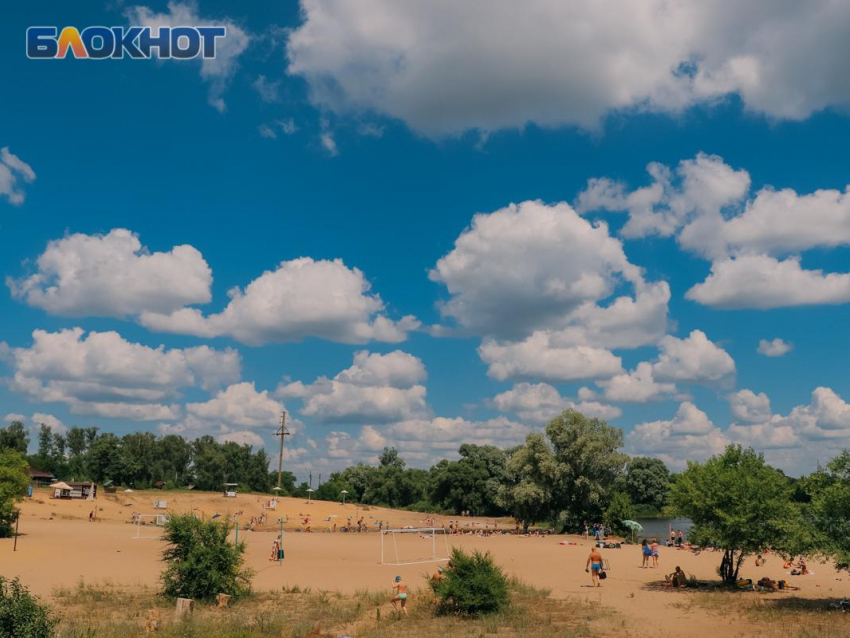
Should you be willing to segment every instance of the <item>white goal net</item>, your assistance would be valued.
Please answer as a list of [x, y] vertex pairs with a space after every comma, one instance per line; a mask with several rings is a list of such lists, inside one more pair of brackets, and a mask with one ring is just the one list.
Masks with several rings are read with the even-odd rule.
[[134, 539], [157, 539], [161, 537], [162, 530], [168, 521], [168, 516], [164, 514], [141, 514], [136, 516], [135, 523], [135, 534]]
[[449, 554], [448, 537], [444, 528], [425, 528], [388, 529], [381, 532], [381, 565], [408, 565], [435, 562], [444, 562], [449, 560]]

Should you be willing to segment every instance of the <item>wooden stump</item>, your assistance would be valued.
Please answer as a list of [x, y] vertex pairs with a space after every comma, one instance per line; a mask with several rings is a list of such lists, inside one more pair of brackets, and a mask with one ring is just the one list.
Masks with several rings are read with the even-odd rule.
[[185, 615], [193, 613], [194, 607], [194, 599], [178, 598], [176, 604], [176, 610], [175, 615], [178, 620], [182, 619]]
[[227, 607], [229, 603], [231, 596], [226, 594], [220, 593], [216, 597], [218, 607]]
[[145, 624], [145, 630], [148, 634], [159, 630], [161, 622], [160, 614], [159, 610], [153, 609], [152, 610], [148, 610], [146, 623]]

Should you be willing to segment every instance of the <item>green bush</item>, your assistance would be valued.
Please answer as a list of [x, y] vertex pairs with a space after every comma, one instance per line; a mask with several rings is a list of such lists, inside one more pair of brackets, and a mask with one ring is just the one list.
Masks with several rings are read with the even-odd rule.
[[510, 598], [508, 581], [501, 569], [495, 564], [489, 552], [483, 554], [478, 551], [468, 554], [455, 547], [442, 581], [429, 581], [438, 599], [438, 613], [443, 614], [481, 615], [503, 611], [509, 604]]
[[0, 638], [53, 638], [57, 620], [27, 589], [18, 579], [8, 580], [0, 575]]
[[173, 597], [183, 597], [209, 601], [221, 592], [237, 598], [250, 592], [251, 571], [243, 567], [244, 543], [232, 544], [228, 538], [231, 527], [228, 523], [213, 521], [202, 521], [189, 514], [172, 516], [165, 527], [164, 539], [169, 545], [163, 552], [163, 559], [167, 566], [161, 577], [166, 595]]

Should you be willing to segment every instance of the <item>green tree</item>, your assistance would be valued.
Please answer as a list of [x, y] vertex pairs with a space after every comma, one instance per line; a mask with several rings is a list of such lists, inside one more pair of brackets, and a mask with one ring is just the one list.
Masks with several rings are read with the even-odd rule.
[[22, 500], [29, 482], [29, 477], [27, 473], [27, 463], [22, 454], [11, 448], [0, 449], [0, 537], [8, 537], [12, 535], [15, 521], [18, 515], [15, 505]]
[[[281, 490], [279, 494], [281, 496], [293, 496], [296, 489], [296, 478], [294, 474], [284, 469], [281, 473]], [[269, 473], [269, 483], [272, 487], [272, 489], [277, 486], [277, 482], [278, 474], [276, 470]]]
[[355, 466], [351, 466], [343, 470], [341, 474], [342, 480], [352, 487], [353, 492], [352, 499], [358, 502], [362, 502], [367, 489], [372, 481], [374, 476], [379, 473], [378, 468], [371, 467], [361, 462]]
[[90, 448], [88, 456], [88, 470], [92, 479], [98, 482], [102, 482], [109, 479], [118, 484], [125, 484], [127, 473], [127, 465], [122, 451], [121, 440], [115, 435], [111, 433], [104, 433], [96, 438]]
[[152, 474], [158, 466], [157, 459], [157, 436], [150, 432], [136, 432], [124, 435], [120, 442], [121, 453], [124, 461], [123, 481], [138, 488], [150, 487], [154, 483], [160, 480], [166, 480], [167, 476], [160, 476]]
[[0, 429], [0, 449], [8, 448], [16, 451], [22, 454], [26, 454], [29, 443], [29, 436], [23, 423], [19, 421], [12, 421], [8, 427]]
[[622, 521], [634, 519], [635, 515], [634, 508], [630, 500], [628, 495], [622, 492], [615, 492], [612, 496], [603, 517], [603, 522], [615, 532], [619, 534], [627, 534], [629, 530]]
[[845, 450], [827, 464], [826, 468], [817, 472], [808, 478], [806, 485], [810, 498], [809, 504], [805, 506], [805, 523], [803, 538], [807, 546], [794, 548], [795, 553], [808, 553], [822, 555], [834, 561], [836, 568], [845, 570], [850, 569], [850, 452]]
[[342, 502], [342, 489], [348, 492], [346, 501], [349, 500], [354, 491], [352, 487], [346, 483], [338, 473], [332, 473], [329, 480], [320, 485], [313, 495], [313, 498], [324, 501], [338, 502]]
[[524, 526], [526, 533], [530, 524], [547, 520], [552, 521], [556, 515], [552, 485], [552, 477], [556, 471], [556, 461], [553, 453], [543, 435], [535, 433], [527, 436], [525, 444], [511, 450], [508, 454], [506, 481], [499, 490], [498, 499], [499, 504]]
[[380, 457], [380, 467], [396, 467], [400, 469], [405, 468], [405, 463], [403, 459], [401, 459], [396, 448], [395, 447], [389, 448], [385, 447]]
[[430, 501], [440, 509], [457, 513], [467, 510], [476, 515], [502, 515], [504, 511], [497, 502], [499, 490], [507, 475], [507, 459], [504, 451], [493, 446], [485, 445], [464, 444], [459, 447], [460, 460], [454, 462], [442, 461], [431, 469], [430, 490]]
[[725, 582], [733, 583], [737, 580], [740, 567], [746, 557], [770, 549], [783, 550], [799, 528], [800, 514], [798, 505], [791, 501], [791, 486], [783, 474], [765, 463], [763, 456], [748, 448], [730, 445], [723, 454], [712, 457], [703, 463], [689, 462], [688, 467], [677, 479], [671, 493], [671, 499], [678, 513], [691, 519], [693, 523], [688, 539], [702, 546], [713, 546], [723, 551], [719, 573]]
[[632, 503], [636, 504], [649, 505], [660, 510], [666, 503], [670, 492], [670, 473], [664, 462], [659, 459], [643, 457], [635, 457], [628, 462], [625, 483], [626, 490]]
[[73, 457], [85, 455], [86, 447], [86, 440], [85, 429], [74, 426], [67, 431], [67, 444], [69, 455]]
[[190, 468], [192, 457], [192, 446], [181, 436], [172, 434], [161, 437], [155, 441], [153, 454], [154, 458], [150, 474], [153, 481], [162, 480], [171, 486], [178, 487], [185, 486], [191, 483]]
[[51, 469], [45, 466], [49, 465], [51, 457], [53, 456], [53, 433], [50, 427], [43, 423], [41, 423], [39, 427], [38, 438], [38, 448], [37, 457], [42, 460], [43, 469]]
[[214, 521], [201, 521], [191, 514], [172, 515], [164, 528], [163, 540], [168, 544], [161, 557], [167, 566], [161, 577], [166, 596], [209, 600], [221, 592], [237, 598], [250, 592], [251, 572], [243, 566], [245, 543], [232, 543], [228, 537], [231, 530], [229, 523]]
[[573, 410], [566, 410], [559, 416], [551, 420], [545, 429], [553, 448], [556, 467], [551, 476], [555, 507], [566, 514], [567, 525], [576, 529], [584, 520], [597, 520], [601, 517], [616, 483], [622, 477], [628, 457], [619, 451], [623, 444], [623, 431], [599, 419], [589, 418]]
[[193, 442], [193, 469], [195, 477], [195, 484], [198, 489], [210, 491], [219, 490], [227, 479], [226, 473], [227, 469], [227, 458], [219, 445], [214, 438], [208, 435], [204, 435]]

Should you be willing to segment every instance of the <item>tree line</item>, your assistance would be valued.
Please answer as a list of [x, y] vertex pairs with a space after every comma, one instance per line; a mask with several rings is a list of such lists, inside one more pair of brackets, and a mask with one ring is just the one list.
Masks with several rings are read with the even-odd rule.
[[[101, 432], [96, 428], [70, 427], [65, 435], [55, 433], [43, 423], [37, 432], [37, 453], [25, 457], [30, 466], [51, 473], [60, 480], [93, 481], [100, 483], [110, 481], [117, 485], [141, 489], [153, 487], [159, 483], [164, 488], [181, 488], [190, 486], [202, 490], [220, 490], [225, 482], [237, 483], [245, 489], [268, 493], [272, 486], [268, 456], [262, 448], [254, 451], [251, 446], [228, 442], [220, 443], [209, 435], [190, 441], [178, 435], [157, 436], [149, 432], [133, 432], [120, 437], [110, 432]], [[29, 434], [21, 422], [12, 422], [9, 426], [0, 430], [0, 449], [11, 449], [25, 456], [29, 445]], [[295, 478], [289, 473], [287, 484], [292, 488]]]

